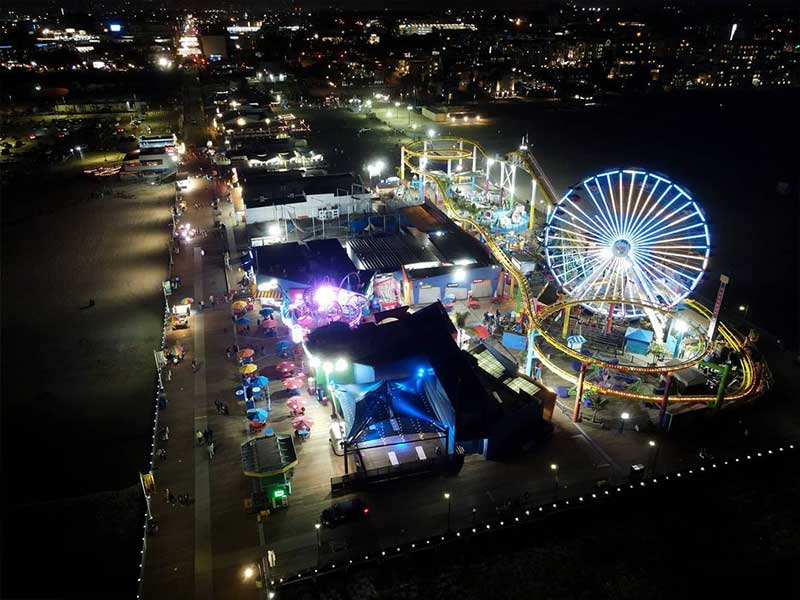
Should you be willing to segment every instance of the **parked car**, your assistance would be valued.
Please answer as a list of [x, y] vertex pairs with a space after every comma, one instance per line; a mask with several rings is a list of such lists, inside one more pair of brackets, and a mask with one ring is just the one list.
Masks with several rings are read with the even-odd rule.
[[369, 515], [370, 510], [368, 505], [358, 497], [353, 499], [336, 503], [328, 509], [323, 510], [320, 516], [320, 523], [327, 528], [334, 528], [342, 524], [363, 519]]

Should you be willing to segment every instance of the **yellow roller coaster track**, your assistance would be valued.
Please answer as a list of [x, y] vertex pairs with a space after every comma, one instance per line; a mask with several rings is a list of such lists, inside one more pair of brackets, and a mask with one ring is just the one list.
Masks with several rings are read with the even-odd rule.
[[[478, 233], [501, 266], [516, 281], [522, 297], [522, 311], [528, 318], [537, 335], [542, 337], [559, 352], [586, 363], [623, 372], [654, 373], [665, 373], [683, 370], [697, 364], [703, 360], [705, 352], [679, 364], [661, 367], [635, 367], [624, 365], [616, 365], [583, 355], [569, 348], [561, 340], [545, 331], [542, 321], [542, 315], [549, 316], [569, 304], [577, 304], [582, 302], [566, 302], [552, 307], [537, 315], [534, 308], [534, 295], [527, 280], [493, 238], [481, 225], [471, 218], [460, 215], [450, 201], [447, 186], [447, 181], [440, 176], [420, 168], [412, 159], [457, 160], [466, 152], [460, 148], [441, 148], [437, 144], [454, 142], [471, 146], [486, 158], [486, 153], [478, 143], [462, 138], [440, 138], [418, 141], [404, 147], [403, 162], [410, 171], [435, 183], [446, 207], [448, 216], [467, 230], [471, 229]], [[726, 401], [743, 399], [752, 394], [756, 389], [755, 367], [751, 357], [733, 331], [721, 322], [718, 327], [718, 332], [740, 358], [742, 370], [742, 381], [737, 390], [727, 392], [724, 397]], [[656, 403], [663, 398], [659, 395], [646, 394], [608, 388], [585, 380], [584, 389], [629, 400]], [[544, 355], [537, 354], [536, 358], [550, 371], [566, 381], [577, 384], [577, 376], [564, 370]], [[716, 395], [672, 395], [668, 402], [712, 402], [716, 400]], [[711, 310], [694, 300], [685, 300], [684, 303], [705, 318], [711, 318]], [[647, 306], [665, 312], [665, 307]], [[438, 153], [456, 151], [452, 158], [447, 154]], [[537, 177], [533, 170], [525, 169], [533, 177]]]

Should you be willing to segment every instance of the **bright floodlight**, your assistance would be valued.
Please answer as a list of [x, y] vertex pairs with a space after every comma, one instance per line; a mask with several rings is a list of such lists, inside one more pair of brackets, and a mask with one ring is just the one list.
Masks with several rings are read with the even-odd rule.
[[551, 463], [550, 465], [550, 469], [553, 471], [555, 471], [558, 469], [558, 465], [554, 463]]
[[654, 447], [656, 446], [656, 442], [650, 439], [648, 443], [650, 447]]
[[242, 127], [246, 124], [246, 120], [242, 117], [239, 117], [236, 122], [240, 127]]
[[313, 298], [319, 309], [323, 311], [328, 309], [337, 299], [337, 291], [332, 286], [324, 285], [318, 288], [314, 293]]
[[624, 420], [626, 420], [630, 418], [630, 416], [628, 412], [625, 412], [621, 413], [621, 418]]
[[319, 358], [316, 356], [311, 356], [309, 361], [312, 368], [316, 368], [320, 366], [321, 362]]
[[385, 162], [379, 159], [368, 164], [367, 167], [368, 173], [370, 178], [381, 175], [386, 166]]
[[323, 363], [323, 371], [327, 374], [328, 374], [332, 372], [334, 368], [334, 366], [331, 362], [327, 361]]
[[[589, 177], [568, 191], [549, 214], [545, 228], [544, 243], [549, 269], [564, 292], [576, 299], [631, 300], [631, 303], [614, 302], [614, 318], [634, 319], [645, 315], [647, 310], [633, 303], [643, 303], [671, 307], [689, 295], [699, 282], [706, 268], [710, 251], [709, 231], [703, 212], [687, 190], [662, 176], [639, 169], [615, 169]], [[606, 314], [609, 309], [608, 302], [596, 301], [584, 303], [590, 311]]]
[[254, 569], [251, 567], [246, 567], [243, 571], [243, 575], [244, 579], [248, 580], [252, 578], [254, 574]]
[[338, 358], [336, 361], [335, 365], [335, 369], [337, 372], [341, 372], [347, 369], [348, 363], [346, 359], [342, 358]]
[[431, 138], [435, 137], [436, 133], [434, 129], [429, 129], [427, 132], [428, 137]]
[[398, 100], [397, 102], [394, 103], [395, 107], [398, 107], [399, 108], [401, 104]]
[[673, 328], [676, 332], [681, 333], [685, 333], [689, 327], [685, 320], [678, 319], [673, 323]]
[[272, 237], [276, 237], [280, 236], [281, 230], [280, 226], [276, 223], [269, 225], [268, 230], [268, 234]]
[[445, 499], [449, 499], [450, 497], [450, 493], [445, 491], [444, 496]]
[[453, 273], [453, 280], [457, 282], [461, 282], [465, 281], [466, 277], [466, 273], [465, 269], [461, 268], [457, 268]]
[[744, 312], [746, 310], [746, 306], [744, 305], [739, 305], [738, 309], [739, 309], [740, 312]]
[[164, 67], [168, 66], [169, 62], [169, 61], [165, 56], [164, 58], [163, 56], [159, 58], [158, 61], [159, 66]]

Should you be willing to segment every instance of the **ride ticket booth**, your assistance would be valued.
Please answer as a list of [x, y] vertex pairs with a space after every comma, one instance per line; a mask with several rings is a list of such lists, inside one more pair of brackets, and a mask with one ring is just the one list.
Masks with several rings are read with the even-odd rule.
[[291, 478], [298, 461], [292, 435], [275, 435], [270, 428], [263, 436], [249, 440], [241, 445], [241, 456], [243, 473], [251, 482], [251, 495], [248, 504], [255, 511], [288, 507], [292, 489]]

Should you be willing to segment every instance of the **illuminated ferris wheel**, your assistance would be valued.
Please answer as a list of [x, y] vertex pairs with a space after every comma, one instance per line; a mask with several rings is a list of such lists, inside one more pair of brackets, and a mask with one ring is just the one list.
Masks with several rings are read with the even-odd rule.
[[[709, 231], [703, 213], [688, 191], [660, 175], [637, 169], [607, 171], [591, 177], [570, 189], [549, 214], [544, 235], [544, 244], [549, 268], [563, 290], [573, 298], [618, 299], [673, 307], [697, 286], [706, 268], [710, 249]], [[623, 301], [614, 304], [614, 317], [630, 319], [640, 317], [648, 311]], [[608, 303], [598, 301], [585, 304], [594, 312], [608, 312]]]

